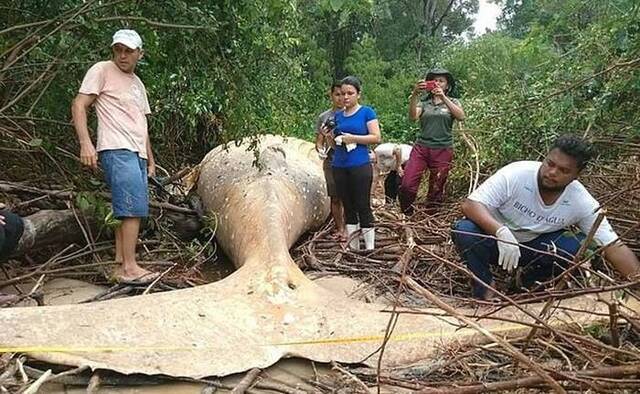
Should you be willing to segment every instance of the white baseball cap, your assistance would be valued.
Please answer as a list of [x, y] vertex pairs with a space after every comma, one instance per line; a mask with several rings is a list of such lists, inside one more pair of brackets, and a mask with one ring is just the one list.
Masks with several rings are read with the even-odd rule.
[[128, 29], [121, 29], [116, 32], [113, 36], [113, 40], [111, 46], [115, 45], [117, 43], [123, 44], [131, 49], [135, 49], [142, 48], [142, 40], [140, 36], [136, 31]]

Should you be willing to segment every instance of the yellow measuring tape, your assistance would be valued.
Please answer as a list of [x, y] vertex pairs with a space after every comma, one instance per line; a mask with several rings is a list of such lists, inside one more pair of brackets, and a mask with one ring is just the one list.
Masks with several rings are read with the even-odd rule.
[[[214, 347], [205, 347], [165, 346], [95, 346], [97, 347], [83, 346], [74, 347], [68, 346], [18, 346], [14, 347], [0, 347], [0, 353], [92, 353], [121, 352], [170, 351], [174, 352], [181, 351], [192, 351], [212, 349]], [[283, 346], [310, 345], [343, 344], [382, 341], [385, 335], [370, 335], [365, 336], [334, 338], [312, 339], [308, 340], [290, 341], [267, 344], [261, 346]], [[465, 328], [449, 333], [425, 332], [415, 332], [403, 334], [395, 334], [390, 337], [389, 341], [403, 341], [428, 338], [447, 338], [460, 335], [465, 336], [473, 334], [478, 334], [474, 329]], [[517, 324], [509, 324], [503, 326], [496, 330], [490, 331], [493, 333], [506, 332], [523, 329], [528, 326]]]

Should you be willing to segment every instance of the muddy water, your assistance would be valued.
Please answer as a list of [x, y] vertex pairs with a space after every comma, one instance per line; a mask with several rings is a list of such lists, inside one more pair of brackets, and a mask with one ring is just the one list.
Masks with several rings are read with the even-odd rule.
[[[289, 359], [280, 361], [274, 365], [262, 371], [261, 377], [272, 383], [285, 384], [291, 390], [295, 389], [302, 393], [361, 393], [365, 390], [357, 390], [355, 385], [347, 377], [331, 370], [329, 365], [315, 363], [315, 367], [310, 361], [302, 359]], [[137, 386], [100, 387], [94, 394], [200, 394], [206, 386], [202, 384], [188, 383], [171, 383], [159, 385]], [[40, 393], [59, 394], [87, 394], [87, 387], [55, 385], [42, 386]], [[236, 386], [245, 374], [237, 374], [220, 379], [221, 384], [229, 388], [220, 388], [214, 393], [229, 393], [230, 389]], [[407, 394], [413, 391], [396, 387], [381, 386], [380, 392], [384, 394]], [[280, 393], [282, 392], [253, 387], [249, 392], [254, 393]], [[325, 388], [321, 391], [311, 382], [319, 382]], [[377, 393], [377, 388], [373, 387], [368, 389], [370, 393]]]
[[[187, 384], [180, 383], [176, 384], [170, 384], [158, 386], [107, 387], [101, 388], [93, 392], [96, 394], [179, 394], [200, 394], [205, 386], [196, 384]], [[44, 385], [39, 392], [43, 393], [58, 394], [87, 394], [87, 389], [83, 387], [72, 388], [61, 385], [55, 385]]]
[[[273, 366], [264, 370], [260, 376], [271, 382], [276, 382], [304, 392], [318, 392], [312, 384], [306, 382], [315, 380], [316, 376], [311, 362], [303, 359], [282, 360]], [[171, 383], [158, 385], [135, 386], [101, 387], [94, 393], [98, 394], [200, 394], [207, 385], [192, 383]], [[54, 394], [86, 394], [87, 387], [56, 385], [43, 386], [40, 392]], [[226, 377], [221, 379], [221, 384], [233, 389], [245, 374], [239, 374]], [[326, 365], [315, 364], [318, 375], [326, 375], [332, 373]], [[270, 393], [274, 391], [254, 387], [253, 392], [259, 392]], [[225, 389], [218, 389], [217, 393], [222, 393], [230, 391]]]

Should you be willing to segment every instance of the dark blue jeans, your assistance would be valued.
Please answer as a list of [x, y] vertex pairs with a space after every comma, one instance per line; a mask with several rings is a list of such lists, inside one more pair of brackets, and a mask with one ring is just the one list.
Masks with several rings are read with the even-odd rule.
[[[469, 219], [462, 219], [454, 225], [452, 236], [453, 241], [460, 255], [469, 269], [481, 280], [490, 285], [493, 278], [490, 268], [490, 264], [497, 264], [499, 255], [496, 239], [487, 238], [487, 234]], [[568, 266], [567, 262], [554, 256], [542, 253], [526, 248], [520, 247], [521, 256], [518, 264], [523, 270], [523, 287], [529, 287], [537, 281], [546, 281], [560, 274]], [[565, 230], [543, 234], [533, 240], [521, 244], [539, 251], [552, 252], [555, 244], [555, 253], [571, 261], [585, 238], [584, 234], [574, 234]], [[473, 289], [473, 296], [477, 298], [483, 298], [487, 289], [480, 283], [474, 280]]]
[[393, 170], [387, 174], [384, 184], [385, 196], [388, 202], [392, 202], [396, 200], [398, 196], [399, 190], [402, 180], [397, 171]]

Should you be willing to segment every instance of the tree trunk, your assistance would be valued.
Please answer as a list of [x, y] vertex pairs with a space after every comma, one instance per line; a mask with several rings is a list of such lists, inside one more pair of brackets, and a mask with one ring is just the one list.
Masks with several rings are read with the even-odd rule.
[[[83, 233], [72, 211], [70, 210], [43, 210], [24, 218], [24, 232], [14, 253], [16, 255], [22, 255], [28, 251], [32, 251], [55, 245], [69, 244], [82, 241], [83, 237]], [[90, 225], [95, 228], [95, 222], [91, 221]]]
[[[52, 246], [64, 246], [74, 243], [85, 244], [86, 240], [81, 227], [72, 210], [43, 210], [24, 218], [24, 231], [13, 256], [18, 256]], [[171, 231], [182, 240], [189, 240], [195, 238], [199, 233], [202, 225], [196, 216], [174, 212], [163, 212], [162, 217], [170, 222]], [[96, 234], [98, 230], [98, 224], [93, 218], [79, 214], [78, 218], [82, 221], [83, 226], [88, 227], [92, 234]], [[159, 216], [160, 211], [153, 207], [150, 212], [155, 216]]]
[[[24, 232], [13, 255], [19, 256], [32, 251], [55, 245], [68, 245], [74, 243], [85, 244], [87, 240], [78, 221], [93, 234], [98, 233], [99, 225], [93, 217], [82, 214], [80, 210], [76, 210], [77, 218], [73, 211], [69, 209], [58, 210], [44, 209], [32, 215], [23, 217], [25, 226]], [[192, 209], [163, 202], [150, 201], [150, 214], [163, 222], [163, 227], [170, 229], [173, 235], [184, 241], [193, 239], [198, 236], [202, 227], [198, 211]], [[0, 192], [11, 194], [22, 200], [36, 196], [47, 196], [52, 199], [71, 201], [75, 198], [76, 194], [70, 191], [58, 190], [47, 190], [10, 182], [0, 182]], [[109, 193], [98, 193], [103, 198], [109, 201], [111, 197]], [[39, 199], [37, 198], [21, 204], [23, 207]]]

